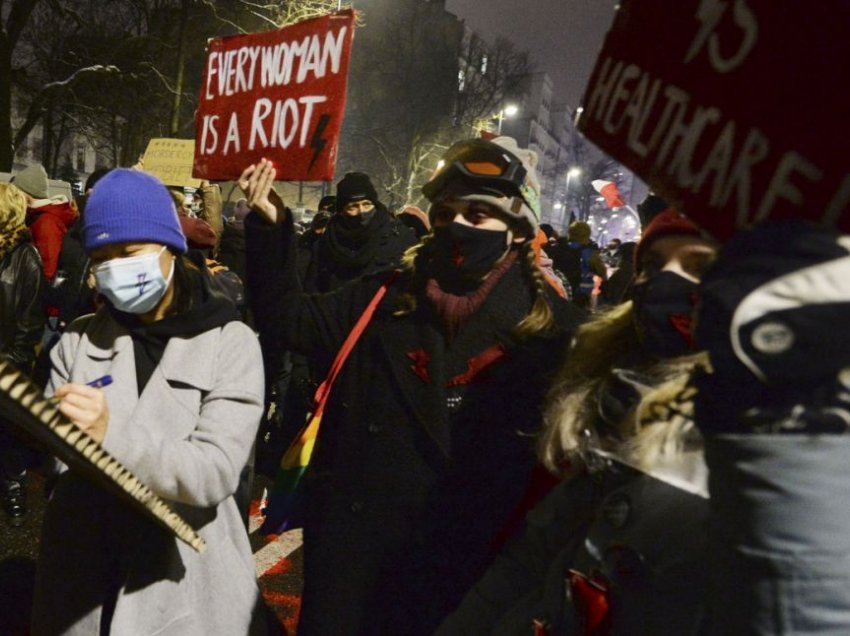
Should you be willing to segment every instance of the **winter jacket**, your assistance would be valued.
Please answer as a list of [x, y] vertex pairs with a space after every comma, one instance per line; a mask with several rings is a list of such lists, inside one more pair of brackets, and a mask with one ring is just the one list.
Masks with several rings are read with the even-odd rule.
[[223, 210], [223, 202], [221, 188], [218, 184], [209, 184], [199, 188], [200, 197], [202, 201], [202, 206], [198, 216], [208, 224], [213, 230], [216, 237], [215, 248], [212, 254], [217, 254], [220, 242], [223, 236], [224, 227]]
[[[547, 381], [578, 322], [577, 310], [551, 292], [550, 299], [558, 327], [520, 343], [512, 335], [513, 328], [528, 312], [533, 296], [518, 264], [510, 268], [452, 342], [448, 343], [429, 303], [421, 298], [415, 313], [395, 316], [399, 297], [410, 281], [404, 273], [393, 283], [334, 385], [325, 413], [306, 487], [304, 591], [299, 628], [300, 636], [339, 634], [431, 634], [492, 559], [491, 543], [524, 495], [534, 463], [533, 438]], [[371, 275], [326, 294], [310, 295], [298, 293], [292, 223], [273, 227], [250, 215], [246, 221], [249, 287], [261, 335], [271, 333], [285, 347], [308, 354], [318, 349], [335, 353], [388, 274]]]
[[16, 235], [0, 237], [0, 354], [26, 372], [30, 372], [34, 361], [36, 348], [42, 337], [46, 315], [44, 300], [45, 283], [41, 260], [37, 251], [30, 240], [29, 233], [24, 230]]
[[441, 626], [436, 636], [486, 635], [491, 636], [584, 636], [591, 633], [612, 636], [695, 636], [706, 632], [705, 614], [707, 537], [704, 527], [708, 512], [702, 454], [695, 451], [661, 472], [649, 475], [607, 458], [605, 469], [560, 483], [528, 516], [524, 537], [505, 549], [490, 569], [468, 594], [459, 608]]
[[51, 354], [53, 369], [47, 393], [67, 382], [86, 382], [109, 373], [114, 382], [104, 389], [111, 414], [103, 447], [175, 509], [207, 541], [207, 552], [199, 555], [147, 517], [72, 470], [61, 473], [45, 514], [37, 576], [32, 629], [33, 635], [98, 634], [105, 600], [117, 594], [110, 634], [195, 636], [265, 634], [260, 596], [248, 538], [233, 496], [251, 451], [262, 410], [263, 380], [260, 354], [255, 335], [241, 322], [233, 321], [190, 337], [171, 337], [141, 396], [138, 392], [133, 339], [105, 307], [96, 314], [80, 318], [68, 328]]
[[206, 221], [198, 217], [190, 216], [182, 207], [178, 211], [178, 219], [183, 233], [186, 237], [188, 247], [191, 249], [203, 250], [206, 254], [210, 254], [217, 245], [219, 238], [212, 226]]
[[48, 306], [57, 309], [60, 322], [60, 329], [78, 317], [94, 311], [96, 291], [87, 285], [90, 271], [90, 261], [83, 246], [81, 231], [82, 224], [79, 218], [64, 235], [56, 273], [47, 293]]
[[353, 279], [398, 266], [404, 252], [418, 242], [413, 231], [395, 218], [391, 217], [385, 206], [379, 202], [375, 204], [375, 215], [365, 227], [352, 230], [346, 228], [346, 220], [341, 212], [331, 217], [324, 234], [315, 243], [305, 278], [304, 289], [309, 292], [329, 292]]
[[850, 622], [850, 491], [847, 487], [847, 467], [850, 456], [850, 439], [847, 435], [727, 434], [706, 436], [706, 460], [709, 466], [712, 509], [710, 524], [710, 590], [708, 602], [716, 622], [710, 634], [747, 634], [757, 636], [832, 636], [847, 635]]
[[31, 202], [26, 212], [26, 222], [32, 234], [34, 243], [40, 254], [46, 279], [52, 282], [57, 269], [63, 238], [78, 216], [67, 199], [62, 195], [49, 199], [36, 200]]
[[306, 285], [308, 273], [315, 276], [315, 271], [310, 272], [311, 266], [315, 267], [313, 264], [318, 255], [314, 256], [314, 251], [321, 235], [316, 233], [312, 228], [309, 228], [299, 236], [297, 240], [297, 254], [296, 261], [298, 269], [298, 277], [304, 287]]
[[561, 238], [556, 241], [555, 245], [547, 249], [548, 255], [552, 258], [555, 269], [563, 273], [571, 285], [573, 299], [581, 296], [588, 297], [593, 290], [594, 282], [593, 276], [600, 276], [604, 281], [606, 277], [606, 268], [598, 249], [592, 244], [583, 244]]
[[225, 224], [223, 230], [217, 258], [218, 261], [224, 265], [230, 270], [236, 273], [243, 282], [246, 276], [245, 271], [245, 249], [244, 228], [241, 221], [230, 221]]

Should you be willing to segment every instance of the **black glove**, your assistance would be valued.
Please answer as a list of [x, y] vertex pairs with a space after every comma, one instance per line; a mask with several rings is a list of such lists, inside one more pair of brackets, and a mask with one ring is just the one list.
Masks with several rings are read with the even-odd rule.
[[696, 423], [705, 432], [848, 432], [850, 424], [850, 238], [800, 221], [773, 222], [735, 235], [723, 249], [713, 267], [702, 279], [696, 333], [697, 346], [709, 352], [714, 373], [701, 373], [693, 380], [699, 391], [695, 404]]

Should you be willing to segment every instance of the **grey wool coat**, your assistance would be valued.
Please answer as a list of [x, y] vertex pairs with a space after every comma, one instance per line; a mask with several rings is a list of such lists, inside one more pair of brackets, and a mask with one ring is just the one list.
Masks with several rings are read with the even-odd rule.
[[139, 636], [264, 634], [263, 608], [248, 539], [233, 497], [241, 470], [249, 458], [262, 411], [264, 388], [262, 362], [257, 338], [246, 325], [234, 321], [188, 338], [172, 337], [140, 397], [137, 390], [133, 343], [129, 334], [104, 310], [73, 322], [53, 351], [49, 393], [66, 382], [84, 383], [110, 373], [114, 383], [104, 388], [111, 413], [103, 446], [189, 522], [207, 542], [207, 552], [198, 554], [155, 523], [92, 482], [66, 469], [60, 475], [45, 517], [37, 575], [32, 631], [35, 636], [63, 634], [98, 635], [102, 615], [115, 600], [110, 634]]

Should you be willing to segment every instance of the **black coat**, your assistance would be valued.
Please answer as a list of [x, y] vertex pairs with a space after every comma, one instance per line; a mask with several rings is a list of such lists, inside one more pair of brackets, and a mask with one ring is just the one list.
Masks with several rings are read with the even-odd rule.
[[35, 356], [36, 347], [42, 336], [46, 319], [45, 292], [46, 285], [43, 272], [41, 259], [34, 245], [29, 241], [25, 241], [4, 254], [0, 259], [0, 354], [26, 372], [31, 371]]
[[[601, 603], [589, 611], [582, 601], [589, 597], [606, 598], [608, 629], [592, 632], [623, 636], [692, 636], [709, 634], [705, 613], [707, 555], [705, 526], [710, 504], [702, 494], [705, 471], [688, 472], [702, 464], [702, 453], [697, 449], [682, 456], [675, 469], [650, 475], [605, 458], [598, 459], [605, 468], [562, 482], [528, 514], [523, 537], [506, 548], [457, 609], [440, 627], [435, 636], [531, 636], [535, 621], [546, 626], [543, 633], [553, 636], [577, 636], [585, 633], [586, 616], [600, 614]], [[608, 590], [584, 594], [580, 585], [571, 590], [571, 574], [594, 579]], [[751, 632], [730, 630], [716, 633], [739, 634]]]
[[[554, 371], [578, 320], [578, 310], [551, 295], [559, 325], [549, 333], [518, 344], [511, 331], [530, 309], [532, 295], [518, 264], [504, 275], [485, 302], [449, 346], [426, 300], [414, 314], [395, 317], [396, 299], [409, 282], [404, 274], [392, 285], [333, 388], [323, 421], [307, 491], [308, 508], [305, 526], [305, 584], [299, 634], [430, 634], [485, 569], [492, 555], [492, 541], [524, 496], [534, 462], [532, 433], [538, 428], [541, 403], [550, 373]], [[257, 306], [260, 334], [306, 354], [320, 349], [335, 353], [387, 274], [376, 274], [323, 295], [297, 294], [292, 229], [275, 228], [250, 217], [247, 223], [249, 288]], [[499, 345], [504, 353], [467, 383], [447, 389], [448, 380], [468, 373], [478, 355]], [[459, 408], [449, 411], [448, 397], [462, 398]]]
[[231, 222], [225, 224], [223, 230], [218, 252], [216, 257], [219, 262], [238, 275], [241, 280], [245, 281], [245, 247], [244, 228], [241, 222]]

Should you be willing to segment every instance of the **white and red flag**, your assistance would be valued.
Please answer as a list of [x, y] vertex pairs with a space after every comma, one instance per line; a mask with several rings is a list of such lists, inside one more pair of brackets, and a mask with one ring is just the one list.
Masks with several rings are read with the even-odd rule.
[[603, 196], [608, 206], [613, 209], [626, 206], [626, 204], [621, 195], [615, 182], [603, 180], [595, 180], [591, 182], [595, 190]]

